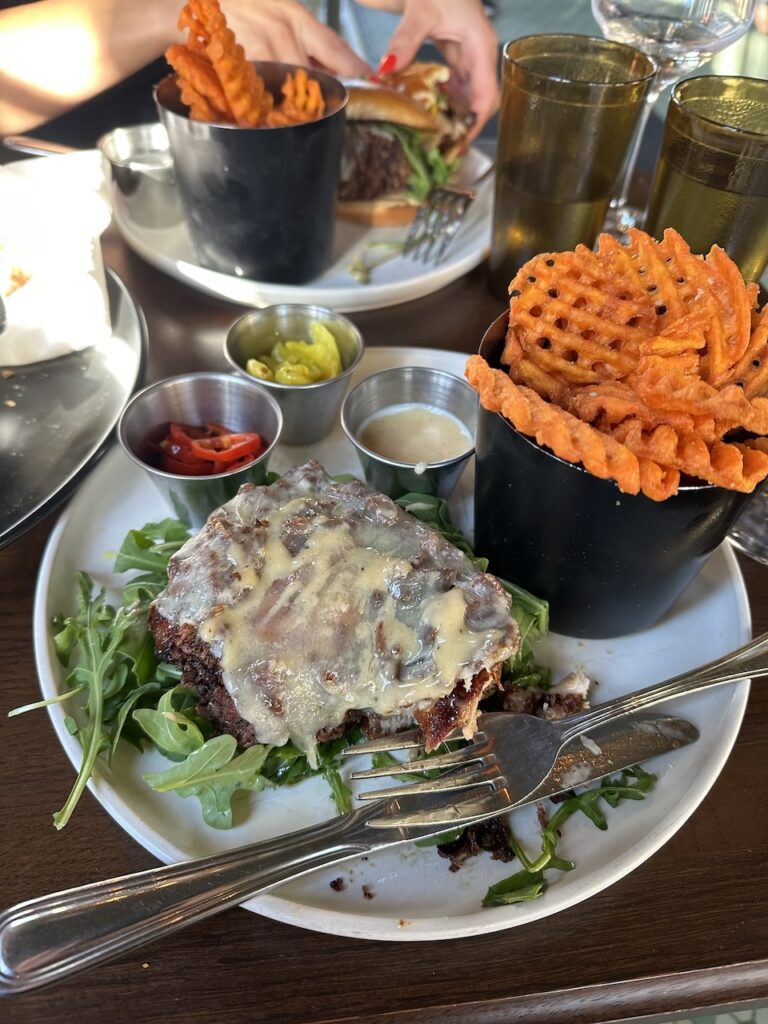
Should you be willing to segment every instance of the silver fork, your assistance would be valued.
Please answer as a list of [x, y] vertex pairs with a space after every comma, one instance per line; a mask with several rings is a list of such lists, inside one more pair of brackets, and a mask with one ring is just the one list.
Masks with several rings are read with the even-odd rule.
[[[161, 867], [26, 901], [0, 913], [0, 995], [26, 991], [55, 981], [243, 901], [277, 885], [317, 869], [386, 848], [439, 834], [447, 820], [454, 825], [477, 822], [510, 809], [508, 793], [496, 782], [467, 789], [457, 798], [437, 793], [427, 794], [403, 808], [398, 799], [375, 801], [345, 815], [278, 838], [190, 862]], [[579, 745], [563, 754], [549, 780], [534, 794], [537, 800], [582, 785], [697, 740], [697, 728], [684, 720], [650, 714], [630, 726], [610, 727], [598, 733], [602, 750], [599, 755]]]
[[[358, 780], [444, 769], [446, 773], [435, 779], [427, 779], [394, 788], [359, 794], [361, 800], [385, 799], [396, 793], [399, 800], [412, 795], [439, 794], [458, 792], [481, 781], [498, 787], [514, 806], [535, 798], [543, 781], [547, 779], [564, 747], [598, 727], [608, 725], [667, 700], [719, 685], [747, 678], [756, 679], [768, 675], [768, 632], [747, 644], [695, 670], [683, 673], [660, 683], [619, 697], [593, 708], [558, 721], [546, 720], [523, 714], [491, 713], [480, 716], [478, 730], [472, 741], [459, 749], [353, 773], [351, 777]], [[418, 749], [424, 746], [417, 731], [370, 742], [348, 750], [349, 754]], [[448, 825], [451, 816], [442, 808], [428, 819]], [[396, 815], [390, 825], [399, 822]]]
[[438, 187], [433, 189], [421, 205], [411, 225], [402, 250], [403, 254], [425, 263], [432, 262], [435, 266], [441, 262], [451, 241], [457, 233], [477, 195], [477, 187], [493, 173], [495, 165], [491, 164], [473, 183], [471, 188]]

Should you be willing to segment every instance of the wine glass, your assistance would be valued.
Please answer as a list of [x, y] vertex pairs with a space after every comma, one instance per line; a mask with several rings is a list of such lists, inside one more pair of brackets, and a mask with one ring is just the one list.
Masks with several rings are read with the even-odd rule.
[[592, 0], [593, 14], [606, 38], [635, 46], [655, 59], [660, 69], [648, 92], [620, 177], [620, 186], [610, 208], [605, 228], [619, 235], [642, 220], [642, 211], [629, 205], [628, 195], [643, 134], [653, 107], [662, 91], [698, 67], [716, 53], [733, 43], [747, 31], [754, 16], [757, 0]]

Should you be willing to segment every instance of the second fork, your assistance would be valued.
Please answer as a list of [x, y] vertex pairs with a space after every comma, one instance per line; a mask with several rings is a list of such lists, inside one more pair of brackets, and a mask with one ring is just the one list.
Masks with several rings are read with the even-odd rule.
[[491, 163], [472, 183], [471, 187], [463, 188], [447, 186], [433, 189], [420, 207], [408, 233], [403, 249], [403, 255], [428, 263], [438, 264], [442, 259], [451, 241], [455, 236], [465, 219], [470, 207], [477, 197], [479, 186], [493, 173], [495, 164]]

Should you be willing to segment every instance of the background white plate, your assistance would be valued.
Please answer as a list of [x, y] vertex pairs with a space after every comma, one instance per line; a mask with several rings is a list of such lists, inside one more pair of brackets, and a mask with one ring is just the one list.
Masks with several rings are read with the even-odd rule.
[[[370, 284], [359, 284], [347, 269], [356, 257], [363, 255], [367, 261], [376, 260], [383, 253], [369, 248], [371, 243], [404, 241], [408, 228], [371, 228], [337, 220], [332, 264], [328, 270], [312, 282], [301, 286], [259, 282], [203, 268], [197, 261], [186, 225], [182, 223], [161, 230], [145, 227], [128, 218], [120, 208], [114, 210], [115, 221], [128, 245], [154, 267], [202, 291], [242, 304], [258, 307], [281, 303], [301, 302], [328, 306], [340, 312], [353, 312], [390, 306], [427, 295], [461, 277], [481, 262], [489, 245], [493, 186], [492, 179], [487, 179], [478, 187], [478, 195], [440, 266], [434, 267], [399, 256], [388, 260], [372, 271]], [[459, 185], [466, 185], [478, 178], [491, 164], [490, 158], [479, 150], [471, 149], [454, 181]]]
[[[319, 872], [249, 902], [246, 907], [269, 917], [315, 930], [368, 939], [427, 940], [457, 937], [518, 926], [562, 910], [613, 884], [649, 857], [679, 829], [712, 787], [734, 743], [745, 708], [750, 684], [742, 682], [676, 701], [673, 710], [697, 724], [702, 738], [692, 746], [647, 763], [660, 780], [644, 803], [628, 803], [608, 812], [609, 832], [601, 833], [581, 815], [569, 820], [559, 850], [578, 865], [570, 874], [550, 873], [550, 888], [542, 899], [517, 906], [482, 910], [479, 904], [488, 886], [519, 869], [515, 863], [499, 864], [483, 854], [452, 875], [434, 850], [407, 847], [388, 851]], [[541, 644], [540, 655], [560, 673], [579, 666], [600, 682], [597, 701], [657, 681], [716, 657], [751, 638], [748, 600], [733, 553], [725, 546], [718, 550], [661, 623], [652, 629], [615, 641], [580, 641], [552, 635]], [[309, 780], [294, 787], [243, 796], [232, 831], [219, 833], [203, 824], [196, 802], [153, 792], [142, 782], [141, 773], [168, 765], [158, 753], [138, 753], [126, 743], [111, 767], [101, 760], [90, 789], [110, 815], [148, 850], [165, 862], [203, 855], [286, 832], [332, 816], [333, 807], [323, 780]], [[110, 453], [78, 493], [52, 535], [40, 571], [35, 602], [35, 654], [43, 695], [56, 694], [62, 674], [53, 652], [49, 624], [54, 613], [73, 608], [73, 574], [78, 569], [88, 570], [98, 583], [115, 589], [111, 558], [128, 530], [170, 513], [148, 479], [117, 450]], [[461, 375], [466, 356], [423, 349], [368, 349], [352, 381], [392, 365], [433, 365]], [[280, 472], [313, 454], [333, 473], [360, 471], [353, 450], [338, 427], [332, 436], [311, 449], [279, 447], [272, 466]], [[536, 810], [527, 807], [512, 815], [514, 833], [533, 850], [538, 850]], [[64, 709], [57, 705], [49, 711], [55, 731], [74, 765], [82, 752], [64, 726]], [[453, 505], [458, 520], [465, 523], [471, 507], [471, 467], [461, 482]], [[328, 883], [341, 876], [346, 889], [335, 893]], [[368, 885], [375, 898], [364, 900], [361, 885]], [[62, 803], [69, 781], [62, 780]], [[79, 827], [76, 812], [69, 828]]]

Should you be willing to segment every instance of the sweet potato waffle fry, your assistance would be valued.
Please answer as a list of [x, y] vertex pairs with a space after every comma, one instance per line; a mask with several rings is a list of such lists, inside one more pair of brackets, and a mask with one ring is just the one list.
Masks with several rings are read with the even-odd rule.
[[768, 409], [768, 306], [757, 312], [757, 286], [744, 283], [734, 263], [717, 245], [705, 256], [694, 255], [679, 234], [669, 229], [660, 243], [641, 231], [631, 230], [627, 246], [604, 234], [594, 252], [581, 245], [571, 252], [541, 254], [523, 265], [510, 285], [510, 319], [500, 363], [509, 371], [493, 369], [479, 356], [471, 357], [466, 373], [486, 409], [501, 413], [518, 429], [566, 460], [581, 464], [597, 477], [615, 480], [621, 491], [662, 501], [677, 491], [681, 475], [749, 493], [768, 475]]
[[277, 108], [273, 97], [235, 39], [217, 0], [188, 0], [179, 15], [178, 28], [188, 34], [186, 43], [173, 44], [166, 52], [166, 60], [176, 70], [181, 100], [189, 109], [190, 118], [197, 120], [237, 125], [243, 127], [284, 126], [307, 122], [321, 117], [326, 109], [319, 83], [300, 68], [295, 75], [288, 74], [282, 89], [283, 99]]
[[[319, 84], [316, 80], [310, 79], [303, 68], [299, 68], [295, 75], [288, 74], [281, 90], [284, 98], [280, 108], [267, 117], [267, 124], [278, 123], [296, 123], [310, 121], [322, 115], [324, 108], [324, 102]], [[286, 121], [279, 120], [275, 122], [276, 118], [286, 118]]]

